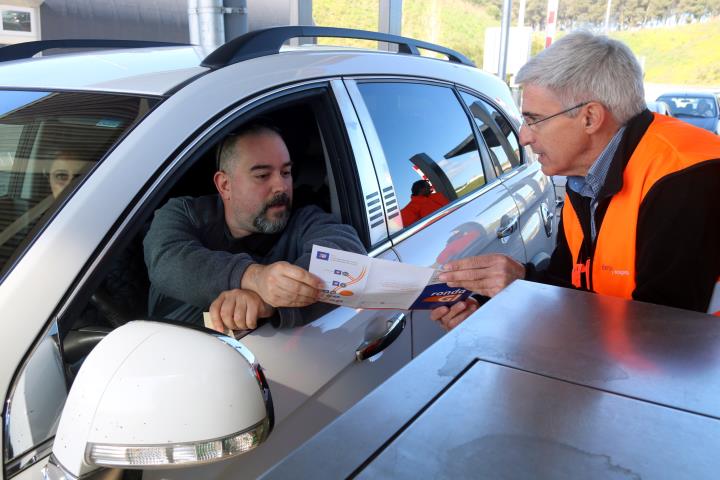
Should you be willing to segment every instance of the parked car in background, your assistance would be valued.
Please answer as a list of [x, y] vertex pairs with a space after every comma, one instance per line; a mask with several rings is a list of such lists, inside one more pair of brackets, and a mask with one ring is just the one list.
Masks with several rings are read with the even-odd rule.
[[682, 120], [712, 132], [716, 134], [720, 134], [720, 127], [719, 123], [720, 115], [720, 104], [717, 95], [711, 92], [670, 92], [662, 95], [657, 98], [658, 102], [662, 101], [669, 105], [672, 115]]
[[673, 116], [670, 106], [664, 101], [652, 101], [647, 103], [647, 107], [650, 111], [669, 116]]
[[[73, 478], [107, 468], [141, 470], [142, 479], [255, 478], [444, 335], [426, 311], [368, 310], [336, 307], [304, 327], [280, 331], [266, 323], [238, 340], [208, 331], [147, 319], [148, 277], [142, 257], [142, 239], [155, 210], [174, 196], [212, 194], [217, 145], [227, 134], [260, 117], [279, 126], [293, 160], [294, 204], [315, 204], [355, 227], [372, 257], [431, 267], [460, 256], [497, 252], [539, 264], [547, 261], [554, 245], [554, 188], [530, 150], [519, 145], [520, 114], [505, 83], [477, 69], [462, 55], [435, 45], [380, 33], [309, 27], [279, 27], [237, 38], [207, 56], [193, 46], [157, 46], [30, 57], [48, 47], [108, 46], [100, 42], [32, 42], [0, 49], [0, 171], [7, 172], [0, 182], [0, 302], [3, 332], [0, 336], [0, 389], [3, 393], [2, 477], [25, 480], [38, 478], [53, 450], [48, 479]], [[412, 185], [423, 177], [450, 202], [407, 226], [399, 212], [410, 200]], [[401, 53], [327, 47], [283, 47], [290, 38], [340, 36], [395, 43]], [[54, 159], [63, 151], [81, 157], [73, 170], [56, 171]], [[420, 56], [418, 48], [441, 53], [448, 61]], [[64, 182], [63, 190], [52, 189], [52, 181]]]

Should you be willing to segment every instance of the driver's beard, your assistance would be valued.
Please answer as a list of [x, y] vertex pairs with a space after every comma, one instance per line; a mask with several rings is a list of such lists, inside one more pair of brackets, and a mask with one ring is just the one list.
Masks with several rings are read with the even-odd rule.
[[[291, 201], [289, 196], [284, 193], [280, 193], [267, 203], [260, 212], [253, 220], [253, 225], [258, 233], [269, 234], [278, 233], [284, 229], [290, 217]], [[285, 205], [286, 209], [280, 217], [272, 219], [267, 216], [267, 212], [272, 206]]]

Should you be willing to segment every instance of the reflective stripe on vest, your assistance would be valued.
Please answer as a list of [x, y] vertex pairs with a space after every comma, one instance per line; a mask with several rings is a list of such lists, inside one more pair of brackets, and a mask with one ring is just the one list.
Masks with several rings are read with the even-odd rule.
[[567, 198], [562, 212], [564, 231], [575, 266], [572, 277], [573, 285], [581, 287], [579, 271], [585, 270], [586, 284], [593, 292], [630, 299], [635, 288], [635, 264], [637, 224], [640, 205], [646, 194], [659, 179], [709, 159], [720, 158], [720, 146], [715, 135], [670, 117], [654, 114], [654, 119], [635, 149], [623, 173], [623, 185], [621, 191], [612, 197], [599, 230], [594, 255], [588, 264], [579, 261], [580, 250], [584, 237], [577, 215]]
[[720, 277], [715, 285], [708, 309], [708, 313], [713, 314], [720, 317]]

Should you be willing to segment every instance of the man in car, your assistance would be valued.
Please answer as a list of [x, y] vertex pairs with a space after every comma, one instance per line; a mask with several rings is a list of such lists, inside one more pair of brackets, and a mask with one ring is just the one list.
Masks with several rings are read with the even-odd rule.
[[401, 209], [401, 216], [404, 226], [408, 226], [450, 203], [445, 196], [438, 192], [433, 192], [430, 183], [426, 180], [418, 180], [411, 185], [411, 199], [409, 203]]
[[[632, 52], [621, 42], [583, 32], [571, 33], [529, 61], [519, 72], [515, 80], [523, 86], [523, 124], [520, 130], [520, 143], [532, 147], [546, 175], [568, 175], [568, 186], [557, 243], [547, 270], [539, 271], [503, 255], [481, 255], [448, 263], [441, 279], [453, 287], [460, 286], [491, 297], [516, 279], [528, 279], [604, 294], [706, 312], [720, 273], [720, 138], [706, 131], [670, 117], [652, 114], [645, 108], [642, 71]], [[450, 329], [467, 317], [473, 305], [465, 303], [435, 310], [431, 317]]]
[[714, 115], [713, 109], [712, 106], [708, 100], [701, 100], [698, 105], [698, 113], [700, 116], [707, 117], [713, 117]]
[[221, 145], [218, 155], [218, 171], [213, 175], [218, 194], [198, 198], [184, 197], [171, 199], [158, 211], [144, 240], [145, 258], [151, 282], [149, 312], [151, 316], [202, 324], [202, 312], [209, 308], [214, 328], [221, 330], [225, 327], [233, 329], [256, 328], [258, 318], [272, 317], [276, 327], [289, 327], [308, 323], [329, 306], [316, 304], [322, 282], [307, 271], [313, 244], [360, 253], [366, 252], [354, 228], [340, 223], [332, 216], [314, 205], [292, 210], [292, 164], [288, 150], [279, 133], [269, 125], [253, 124], [226, 138]]

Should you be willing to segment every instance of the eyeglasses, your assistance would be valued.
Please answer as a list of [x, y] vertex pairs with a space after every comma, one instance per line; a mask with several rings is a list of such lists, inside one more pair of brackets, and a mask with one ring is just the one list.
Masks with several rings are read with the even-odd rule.
[[537, 128], [536, 126], [540, 123], [571, 111], [584, 106], [590, 103], [590, 101], [586, 101], [569, 108], [565, 110], [559, 112], [539, 119], [540, 120], [530, 121], [523, 115], [523, 122], [521, 126], [526, 126], [535, 132]]

